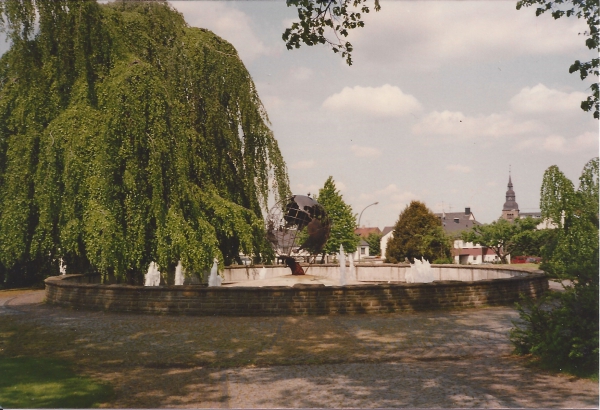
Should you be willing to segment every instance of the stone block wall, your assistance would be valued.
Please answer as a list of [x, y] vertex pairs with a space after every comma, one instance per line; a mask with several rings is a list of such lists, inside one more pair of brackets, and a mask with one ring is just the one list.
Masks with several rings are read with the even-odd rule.
[[395, 283], [365, 284], [327, 287], [323, 285], [296, 285], [292, 287], [217, 287], [210, 288], [198, 285], [149, 287], [121, 285], [104, 285], [91, 283], [82, 275], [70, 275], [53, 277], [46, 279], [46, 303], [78, 309], [169, 314], [245, 316], [355, 314], [414, 311], [507, 304], [518, 301], [520, 294], [536, 297], [548, 289], [548, 280], [543, 271], [526, 275], [500, 279], [491, 279], [476, 281], [443, 281], [421, 284]]

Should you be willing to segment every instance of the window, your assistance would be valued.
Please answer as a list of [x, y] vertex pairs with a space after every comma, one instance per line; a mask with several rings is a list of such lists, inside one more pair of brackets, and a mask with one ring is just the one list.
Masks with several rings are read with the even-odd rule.
[[365, 247], [361, 247], [361, 255], [364, 255], [366, 251], [366, 248]]

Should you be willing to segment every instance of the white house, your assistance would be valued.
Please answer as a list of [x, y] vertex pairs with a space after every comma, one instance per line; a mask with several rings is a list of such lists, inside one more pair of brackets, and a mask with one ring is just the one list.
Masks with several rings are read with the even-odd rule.
[[354, 262], [365, 259], [365, 257], [371, 259], [369, 253], [369, 245], [365, 240], [361, 238], [356, 250], [353, 255]]
[[388, 226], [383, 229], [382, 233], [382, 237], [380, 241], [380, 246], [381, 256], [384, 260], [386, 257], [387, 243], [393, 236], [394, 226]]
[[[493, 250], [487, 247], [484, 247], [479, 244], [474, 244], [471, 242], [465, 242], [459, 239], [455, 239], [453, 246], [452, 254], [455, 264], [476, 264], [500, 262], [500, 259]], [[510, 264], [510, 255], [507, 255], [507, 260]]]

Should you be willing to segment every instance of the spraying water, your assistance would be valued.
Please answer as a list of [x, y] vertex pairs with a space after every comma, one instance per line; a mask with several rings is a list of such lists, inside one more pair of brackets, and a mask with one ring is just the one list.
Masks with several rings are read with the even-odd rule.
[[145, 276], [145, 286], [159, 286], [160, 282], [160, 272], [158, 268], [158, 266], [155, 262], [151, 262], [147, 273]]
[[351, 280], [358, 280], [356, 273], [356, 269], [355, 268], [353, 255], [352, 253], [348, 255], [349, 257], [349, 275]]
[[183, 269], [181, 261], [178, 261], [178, 264], [175, 271], [175, 284], [176, 286], [180, 286], [184, 284], [184, 269]]
[[410, 270], [406, 270], [405, 279], [407, 283], [428, 283], [434, 281], [433, 271], [431, 267], [430, 262], [422, 258], [420, 260], [416, 258], [414, 260], [414, 264], [411, 264]]
[[340, 261], [340, 285], [343, 286], [347, 284], [346, 271], [346, 266], [345, 255], [343, 247], [343, 245], [340, 245], [339, 259]]
[[221, 286], [222, 280], [222, 279], [218, 274], [218, 259], [214, 257], [214, 262], [211, 271], [208, 282], [208, 286], [211, 287], [217, 287]]

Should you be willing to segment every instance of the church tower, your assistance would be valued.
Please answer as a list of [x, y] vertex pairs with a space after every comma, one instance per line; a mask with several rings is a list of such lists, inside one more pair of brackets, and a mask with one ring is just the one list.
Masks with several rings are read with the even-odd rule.
[[513, 189], [513, 183], [512, 185], [510, 170], [509, 175], [508, 189], [506, 193], [506, 201], [504, 204], [501, 218], [509, 221], [513, 221], [515, 219], [519, 218], [519, 209], [518, 205], [515, 200], [515, 193]]

